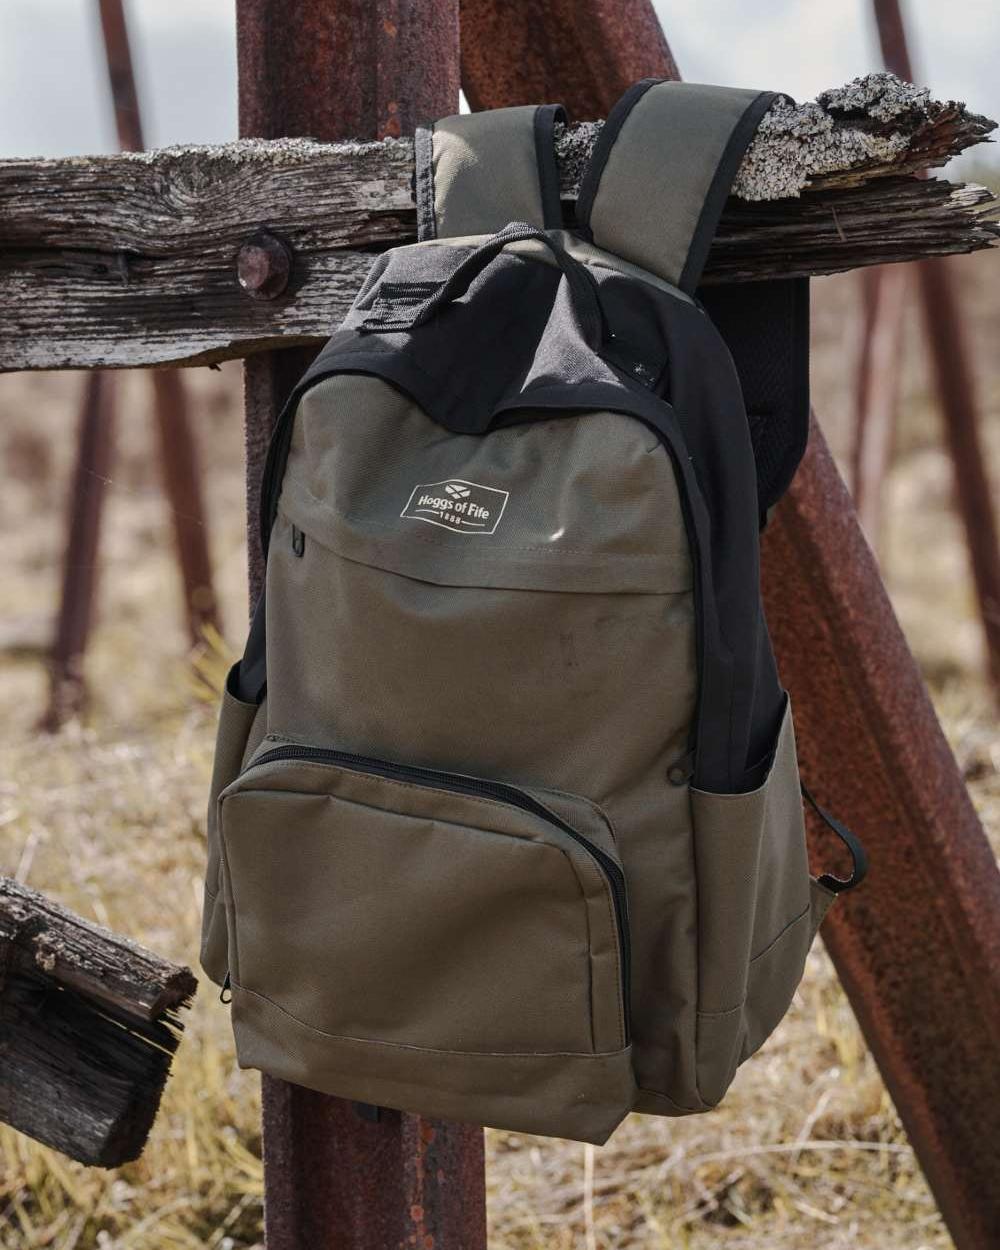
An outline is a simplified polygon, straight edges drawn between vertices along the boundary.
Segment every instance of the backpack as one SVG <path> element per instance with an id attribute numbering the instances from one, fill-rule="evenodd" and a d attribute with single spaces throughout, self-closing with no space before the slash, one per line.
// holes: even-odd
<path id="1" fill-rule="evenodd" d="M 296 388 L 276 427 L 263 479 L 261 524 L 268 571 L 244 656 L 226 682 L 212 784 L 202 966 L 229 991 L 239 1063 L 335 1096 L 442 1118 L 602 1144 L 630 1110 L 673 1116 L 710 1110 L 787 1011 L 819 923 L 836 895 L 864 876 L 864 852 L 849 830 L 830 820 L 854 858 L 851 877 L 810 877 L 791 708 L 776 669 L 760 602 L 759 529 L 802 454 L 808 410 L 804 283 L 780 282 L 694 294 L 728 190 L 756 129 L 775 95 L 651 80 L 633 87 L 606 120 L 581 184 L 573 228 L 564 228 L 553 136 L 564 115 L 553 105 L 446 118 L 416 136 L 419 242 L 379 255 L 348 315 Z"/>

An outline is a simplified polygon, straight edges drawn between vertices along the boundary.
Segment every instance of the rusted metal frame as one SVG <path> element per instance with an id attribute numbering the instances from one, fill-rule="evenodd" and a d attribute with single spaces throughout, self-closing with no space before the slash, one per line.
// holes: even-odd
<path id="1" fill-rule="evenodd" d="M 764 536 L 763 559 L 767 611 L 782 673 L 794 704 L 803 775 L 819 798 L 864 835 L 874 864 L 864 887 L 840 902 L 823 928 L 825 941 L 959 1250 L 994 1250 L 1000 1243 L 1000 1104 L 995 1091 L 996 1039 L 1000 1034 L 1000 873 L 895 617 L 873 558 L 821 432 L 814 422 L 804 463 Z M 615 42 L 615 17 L 628 27 L 653 18 L 652 6 L 639 0 L 615 6 L 610 21 L 604 4 L 570 0 L 462 0 L 467 29 L 490 30 L 495 11 L 529 27 L 548 57 L 544 64 L 526 63 L 524 76 L 513 78 L 500 50 L 484 43 L 464 63 L 474 68 L 475 82 L 465 81 L 466 94 L 483 106 L 561 98 L 574 114 L 603 113 L 632 80 L 651 71 L 646 57 L 632 65 L 604 51 Z M 574 46 L 569 64 L 560 58 L 560 26 L 571 19 L 579 32 L 594 31 L 593 57 L 582 58 Z M 812 847 L 818 862 L 829 863 L 829 838 L 811 823 Z M 489 87 L 494 66 L 502 85 L 496 99 Z M 658 71 L 668 77 L 674 69 L 665 57 Z"/>
<path id="2" fill-rule="evenodd" d="M 953 465 L 955 505 L 962 519 L 985 640 L 987 667 L 996 697 L 1000 698 L 1000 547 L 994 489 L 990 482 L 979 424 L 980 411 L 975 392 L 972 363 L 952 268 L 939 260 L 923 260 L 917 266 L 928 347 L 942 411 L 946 439 Z"/>
<path id="3" fill-rule="evenodd" d="M 654 8 L 644 0 L 526 0 L 461 0 L 463 90 L 473 110 L 555 101 L 564 104 L 575 121 L 604 118 L 621 93 L 632 83 L 647 77 L 680 77 Z"/>
<path id="4" fill-rule="evenodd" d="M 204 642 L 206 627 L 218 628 L 219 617 L 207 537 L 207 516 L 204 506 L 200 460 L 190 421 L 187 390 L 179 370 L 156 370 L 151 373 L 154 414 L 159 440 L 161 474 L 171 513 L 176 553 L 181 575 L 189 636 L 192 647 Z"/>
<path id="5" fill-rule="evenodd" d="M 265 1077 L 262 1085 L 267 1250 L 380 1250 L 416 1246 L 430 1250 L 478 1250 L 485 1246 L 485 1191 L 482 1130 L 384 1111 L 376 1122 L 362 1118 L 350 1103 Z M 349 137 L 375 138 L 412 131 L 417 122 L 458 109 L 458 0 L 237 0 L 237 23 L 241 135 L 266 138 L 307 135 L 326 141 Z M 262 464 L 273 423 L 283 401 L 311 358 L 309 351 L 296 350 L 256 356 L 245 365 L 247 461 L 251 592 L 255 599 L 264 578 L 256 520 Z M 249 297 L 264 298 L 278 285 L 284 257 L 259 235 L 248 242 L 240 261 L 240 280 Z M 283 280 L 295 282 L 294 255 Z"/>
<path id="6" fill-rule="evenodd" d="M 82 665 L 93 617 L 98 573 L 98 548 L 104 501 L 113 457 L 114 425 L 112 376 L 107 372 L 95 371 L 86 375 L 79 421 L 77 449 L 65 529 L 66 537 L 58 614 L 50 660 L 50 688 L 48 705 L 37 727 L 52 733 L 84 706 L 86 694 Z"/>
<path id="7" fill-rule="evenodd" d="M 156 372 L 152 376 L 153 397 L 163 483 L 171 512 L 176 552 L 182 577 L 189 635 L 193 646 L 203 639 L 205 625 L 218 626 L 218 614 L 211 570 L 199 458 L 191 426 L 186 386 L 179 373 Z M 143 151 L 145 144 L 123 0 L 98 0 L 119 147 L 126 151 Z"/>
<path id="8" fill-rule="evenodd" d="M 913 288 L 909 269 L 901 264 L 864 269 L 858 276 L 862 296 L 861 331 L 855 382 L 854 436 L 851 451 L 850 477 L 852 497 L 862 526 L 874 549 L 879 551 L 884 515 L 884 485 L 893 453 L 902 379 L 902 350 L 907 300 Z"/>
<path id="9" fill-rule="evenodd" d="M 792 696 L 803 776 L 817 796 L 864 837 L 873 866 L 864 887 L 841 902 L 824 926 L 824 940 L 959 1250 L 994 1250 L 1000 1242 L 1000 1105 L 995 1097 L 996 1039 L 1000 1025 L 1000 883 L 995 860 L 895 616 L 825 441 L 814 423 L 806 456 L 789 494 L 776 511 L 763 543 L 766 607 L 783 679 Z M 820 830 L 813 829 L 815 856 L 829 855 Z"/>
<path id="10" fill-rule="evenodd" d="M 927 342 L 942 412 L 946 439 L 954 469 L 955 504 L 962 519 L 985 642 L 987 669 L 996 698 L 1000 699 L 1000 529 L 979 426 L 980 414 L 975 392 L 974 372 L 963 318 L 952 269 L 939 260 L 924 259 L 916 265 Z M 882 54 L 887 69 L 912 82 L 913 68 L 907 41 L 904 17 L 898 0 L 872 0 Z"/>

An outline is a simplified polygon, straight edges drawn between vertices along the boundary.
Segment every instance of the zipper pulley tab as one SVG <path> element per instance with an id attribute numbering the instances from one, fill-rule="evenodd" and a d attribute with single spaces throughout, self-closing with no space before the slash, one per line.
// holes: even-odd
<path id="1" fill-rule="evenodd" d="M 219 996 L 219 1001 L 227 1006 L 232 1001 L 231 984 L 231 976 L 227 970 Z"/>

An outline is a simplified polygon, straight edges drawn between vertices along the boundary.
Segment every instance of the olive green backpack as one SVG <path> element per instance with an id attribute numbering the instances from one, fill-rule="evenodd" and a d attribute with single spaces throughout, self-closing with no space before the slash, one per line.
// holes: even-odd
<path id="1" fill-rule="evenodd" d="M 709 1110 L 787 1011 L 817 928 L 834 896 L 864 875 L 864 852 L 846 829 L 831 821 L 854 858 L 850 878 L 809 875 L 791 708 L 775 668 L 760 601 L 758 529 L 801 456 L 807 408 L 804 283 L 774 283 L 694 296 L 726 194 L 772 94 L 646 81 L 629 91 L 601 130 L 570 228 L 564 227 L 554 143 L 559 108 L 516 108 L 445 119 L 417 136 L 418 243 L 379 256 L 349 314 L 296 389 L 275 431 L 262 490 L 267 589 L 224 697 L 212 789 L 202 966 L 230 990 L 239 1063 L 337 1096 L 433 1116 L 602 1143 L 631 1110 L 672 1116 Z"/>

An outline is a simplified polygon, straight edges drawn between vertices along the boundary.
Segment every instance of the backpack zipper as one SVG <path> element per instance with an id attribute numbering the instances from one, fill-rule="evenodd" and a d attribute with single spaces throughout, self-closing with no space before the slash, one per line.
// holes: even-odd
<path id="1" fill-rule="evenodd" d="M 249 765 L 245 772 L 264 764 L 285 760 L 298 760 L 331 764 L 357 772 L 367 773 L 475 797 L 491 798 L 529 813 L 559 829 L 581 846 L 597 864 L 610 886 L 620 947 L 625 1034 L 625 1043 L 630 1041 L 630 984 L 631 954 L 625 877 L 621 868 L 607 853 L 528 794 L 514 786 L 432 769 L 405 765 L 331 749 L 294 744 L 270 749 L 259 756 Z"/>

